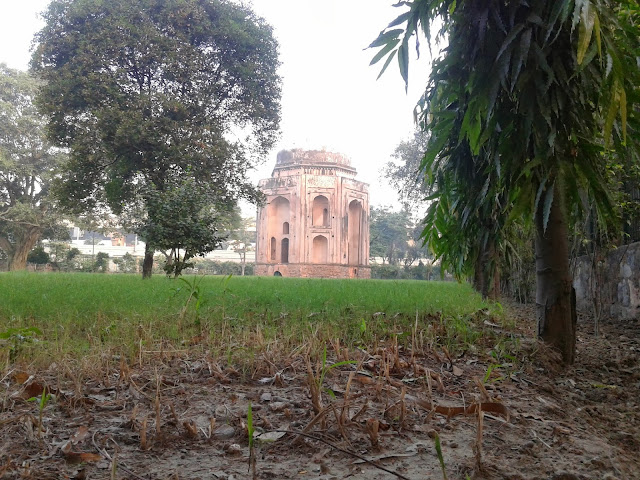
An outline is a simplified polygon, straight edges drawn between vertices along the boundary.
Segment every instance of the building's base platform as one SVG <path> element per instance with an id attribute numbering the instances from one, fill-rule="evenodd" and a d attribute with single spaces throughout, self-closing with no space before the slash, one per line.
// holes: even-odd
<path id="1" fill-rule="evenodd" d="M 367 279 L 371 278 L 371 268 L 368 266 L 358 265 L 318 264 L 272 264 L 256 263 L 254 272 L 257 276 L 279 276 L 301 278 L 356 278 Z"/>

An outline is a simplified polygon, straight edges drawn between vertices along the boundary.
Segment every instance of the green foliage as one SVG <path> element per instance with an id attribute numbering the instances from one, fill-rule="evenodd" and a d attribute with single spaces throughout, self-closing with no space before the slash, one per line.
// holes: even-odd
<path id="1" fill-rule="evenodd" d="M 145 212 L 149 218 L 158 217 L 157 207 L 161 197 L 186 178 L 198 182 L 218 204 L 230 204 L 232 199 L 243 198 L 254 201 L 262 196 L 247 179 L 247 170 L 273 146 L 278 133 L 280 110 L 280 79 L 277 74 L 277 44 L 268 25 L 244 4 L 230 1 L 176 0 L 161 2 L 154 0 L 53 0 L 44 14 L 45 26 L 36 36 L 36 45 L 31 64 L 33 71 L 47 83 L 38 96 L 40 110 L 49 116 L 48 136 L 56 145 L 70 149 L 70 159 L 56 188 L 57 197 L 63 206 L 74 212 L 87 212 L 105 204 L 115 213 L 139 214 L 138 206 L 158 200 Z M 146 225 L 148 241 L 157 248 L 167 242 L 167 226 Z M 198 235 L 196 254 L 214 241 Z M 244 132 L 238 140 L 228 132 Z M 173 221 L 173 234 L 182 226 Z M 175 268 L 185 266 L 181 260 Z M 199 223 L 188 228 L 201 228 Z"/>
<path id="2" fill-rule="evenodd" d="M 502 252 L 500 264 L 502 293 L 522 303 L 529 303 L 533 301 L 535 293 L 535 258 L 532 229 L 532 225 L 524 225 L 514 222 L 508 227 L 502 247 Z"/>
<path id="3" fill-rule="evenodd" d="M 242 267 L 241 263 L 228 261 L 219 261 L 207 259 L 197 258 L 194 261 L 194 267 L 185 273 L 194 273 L 210 275 L 225 275 L 242 276 Z M 254 273 L 255 263 L 246 263 L 244 266 L 244 275 L 253 275 Z"/>
<path id="4" fill-rule="evenodd" d="M 191 281 L 185 278 L 180 278 L 178 279 L 186 285 L 187 289 L 187 298 L 186 300 L 180 316 L 183 318 L 192 301 L 194 301 L 195 321 L 199 321 L 200 309 L 204 303 L 202 292 L 200 286 L 203 277 L 196 277 Z M 182 290 L 179 286 L 176 290 L 176 295 Z"/>
<path id="5" fill-rule="evenodd" d="M 131 255 L 131 254 L 127 252 L 120 258 L 116 258 L 113 260 L 114 264 L 118 266 L 118 271 L 122 273 L 137 273 L 138 269 L 137 268 L 137 262 L 136 258 Z"/>
<path id="6" fill-rule="evenodd" d="M 70 247 L 68 243 L 62 242 L 50 242 L 48 245 L 50 253 L 50 259 L 53 270 L 70 271 L 77 271 L 82 270 L 82 258 L 83 258 L 79 249 L 74 247 Z M 88 269 L 91 270 L 92 266 Z"/>
<path id="7" fill-rule="evenodd" d="M 43 413 L 49 401 L 52 397 L 50 393 L 47 392 L 46 388 L 44 388 L 40 396 L 39 400 L 33 396 L 26 401 L 33 402 L 38 402 L 38 411 L 39 415 L 38 428 L 38 435 L 42 436 L 43 417 Z"/>
<path id="8" fill-rule="evenodd" d="M 248 252 L 255 251 L 255 244 L 257 239 L 256 222 L 255 217 L 251 218 L 241 218 L 238 211 L 237 220 L 229 234 L 229 238 L 233 249 L 240 257 L 241 269 L 241 274 L 246 275 L 246 257 Z"/>
<path id="9" fill-rule="evenodd" d="M 409 266 L 391 265 L 371 265 L 371 277 L 375 279 L 420 280 L 441 280 L 441 275 L 440 266 L 438 265 L 425 264 L 421 261 L 416 265 Z"/>
<path id="10" fill-rule="evenodd" d="M 397 265 L 405 256 L 409 245 L 410 235 L 412 224 L 410 213 L 405 209 L 399 212 L 394 212 L 388 207 L 371 208 L 370 227 L 370 257 L 381 257 L 384 263 L 392 265 Z"/>
<path id="11" fill-rule="evenodd" d="M 74 247 L 72 248 L 71 248 L 67 251 L 65 256 L 65 260 L 70 261 L 71 261 L 77 257 L 81 253 L 79 249 Z"/>
<path id="12" fill-rule="evenodd" d="M 27 257 L 27 262 L 39 265 L 44 265 L 50 262 L 50 256 L 48 252 L 46 252 L 43 246 L 37 246 L 29 252 L 29 254 Z"/>
<path id="13" fill-rule="evenodd" d="M 59 166 L 64 156 L 53 148 L 44 138 L 45 119 L 38 114 L 32 100 L 41 84 L 29 74 L 8 68 L 5 64 L 0 64 L 0 248 L 7 256 L 10 270 L 25 269 L 28 253 L 41 238 L 67 238 L 66 231 L 60 222 L 60 216 L 53 210 L 49 195 L 51 183 L 55 177 Z"/>
<path id="14" fill-rule="evenodd" d="M 444 459 L 442 451 L 440 439 L 438 434 L 436 431 L 435 435 L 434 440 L 436 452 L 440 465 L 442 471 L 443 477 L 444 480 L 447 480 L 447 476 L 446 471 Z"/>
<path id="15" fill-rule="evenodd" d="M 109 254 L 104 252 L 98 252 L 95 258 L 95 261 L 93 265 L 93 270 L 101 273 L 105 273 L 108 271 L 109 261 Z"/>
<path id="16" fill-rule="evenodd" d="M 314 340 L 327 343 L 339 337 L 344 345 L 361 345 L 365 342 L 377 342 L 402 332 L 412 332 L 419 311 L 419 324 L 428 336 L 438 335 L 433 344 L 449 345 L 451 351 L 466 347 L 463 343 L 474 336 L 482 324 L 474 318 L 475 313 L 488 307 L 467 285 L 453 282 L 422 282 L 398 280 L 336 280 L 230 276 L 198 276 L 199 300 L 198 322 L 175 322 L 185 307 L 186 294 L 192 290 L 185 282 L 178 281 L 182 288 L 180 296 L 175 294 L 176 282 L 160 276 L 144 282 L 140 277 L 126 274 L 96 275 L 60 273 L 46 275 L 36 274 L 0 273 L 0 318 L 5 319 L 5 328 L 22 336 L 20 329 L 35 327 L 47 341 L 38 344 L 38 349 L 24 348 L 30 343 L 20 343 L 23 354 L 29 353 L 30 362 L 50 363 L 51 359 L 69 354 L 73 356 L 94 354 L 105 349 L 136 357 L 141 340 L 145 348 L 152 349 L 156 343 L 181 348 L 195 336 L 207 336 L 202 345 L 209 349 L 231 349 L 231 358 L 246 338 L 251 337 L 245 349 L 257 348 L 253 335 L 259 330 L 266 343 L 278 342 L 288 348 L 290 342 Z M 400 342 L 410 341 L 410 335 L 398 337 Z M 379 321 L 378 312 L 384 313 L 387 320 Z M 194 299 L 187 307 L 193 311 Z"/>
<path id="17" fill-rule="evenodd" d="M 351 360 L 342 361 L 331 364 L 332 365 L 327 364 L 327 347 L 325 343 L 323 351 L 321 366 L 316 379 L 316 383 L 319 391 L 323 389 L 324 380 L 326 376 L 332 369 L 347 365 L 353 365 L 358 363 L 357 361 Z M 328 387 L 324 390 L 333 398 L 335 398 L 335 393 Z M 361 332 L 363 335 L 366 331 L 366 324 L 364 330 L 361 323 Z"/>
<path id="18" fill-rule="evenodd" d="M 164 190 L 159 190 L 153 187 L 148 188 L 144 194 L 146 215 L 136 227 L 136 231 L 153 250 L 171 250 L 171 255 L 164 268 L 167 275 L 179 276 L 185 268 L 194 266 L 188 261 L 196 256 L 203 256 L 220 245 L 222 238 L 218 230 L 218 219 L 212 203 L 215 199 L 211 198 L 207 187 L 190 178 L 185 178 Z"/>
<path id="19" fill-rule="evenodd" d="M 426 91 L 415 112 L 420 127 L 431 134 L 422 167 L 432 193 L 424 236 L 445 267 L 459 275 L 480 274 L 486 286 L 501 260 L 497 257 L 510 241 L 510 222 L 530 223 L 537 214 L 541 220 L 539 237 L 543 243 L 553 205 L 567 205 L 581 214 L 584 197 L 591 198 L 599 221 L 616 220 L 607 183 L 604 145 L 612 145 L 619 156 L 638 153 L 637 145 L 627 150 L 636 135 L 628 135 L 627 131 L 637 131 L 638 110 L 627 107 L 638 103 L 638 23 L 624 19 L 623 10 L 637 12 L 630 1 L 615 5 L 587 0 L 489 2 L 469 2 L 417 0 L 397 3 L 407 10 L 391 23 L 370 46 L 387 51 L 376 56 L 373 63 L 397 54 L 401 76 L 408 82 L 408 40 L 422 31 L 429 41 L 435 18 L 443 19 L 437 37 L 455 39 L 434 62 Z M 558 209 L 559 220 L 553 228 L 566 222 L 566 213 Z"/>
<path id="20" fill-rule="evenodd" d="M 247 429 L 249 448 L 252 452 L 254 445 L 254 433 L 253 420 L 252 405 L 250 401 L 248 405 L 247 418 Z"/>
<path id="21" fill-rule="evenodd" d="M 24 346 L 36 342 L 36 335 L 42 335 L 42 331 L 35 327 L 17 327 L 15 328 L 9 328 L 1 332 L 0 333 L 0 345 L 4 344 L 8 351 L 8 358 L 9 362 L 14 362 L 20 354 Z"/>
<path id="22" fill-rule="evenodd" d="M 421 168 L 422 160 L 426 151 L 429 138 L 428 132 L 420 130 L 416 130 L 412 137 L 399 143 L 392 155 L 394 160 L 389 162 L 383 167 L 382 174 L 398 192 L 398 198 L 401 203 L 415 207 L 424 203 L 424 199 L 427 195 L 427 186 L 425 182 L 424 173 Z"/>

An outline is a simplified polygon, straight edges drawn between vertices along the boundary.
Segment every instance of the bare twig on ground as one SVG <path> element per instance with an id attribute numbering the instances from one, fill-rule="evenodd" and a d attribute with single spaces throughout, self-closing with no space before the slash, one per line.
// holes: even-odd
<path id="1" fill-rule="evenodd" d="M 293 430 L 272 430 L 269 432 L 264 432 L 259 434 L 258 436 L 269 433 L 289 433 L 307 438 L 318 441 L 325 444 L 334 449 L 358 459 L 379 469 L 395 476 L 398 478 L 405 480 L 410 480 L 409 478 L 399 473 L 382 466 L 371 460 L 354 452 L 344 449 L 325 439 L 317 436 L 308 434 L 301 431 Z"/>
<path id="2" fill-rule="evenodd" d="M 105 449 L 100 448 L 95 441 L 95 437 L 98 432 L 96 429 L 92 436 L 92 442 L 94 447 L 98 452 L 102 456 L 113 464 L 114 460 Z M 139 480 L 147 480 L 128 469 L 123 463 L 119 462 L 117 467 L 129 475 L 134 477 Z M 118 445 L 113 439 L 109 438 L 117 447 Z"/>

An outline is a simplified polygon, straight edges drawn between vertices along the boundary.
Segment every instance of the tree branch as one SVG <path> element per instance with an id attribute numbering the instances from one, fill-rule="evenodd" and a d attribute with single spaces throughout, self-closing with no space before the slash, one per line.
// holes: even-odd
<path id="1" fill-rule="evenodd" d="M 1 249 L 6 252 L 4 253 L 11 254 L 13 251 L 13 247 L 12 245 L 6 237 L 0 236 L 0 249 Z"/>

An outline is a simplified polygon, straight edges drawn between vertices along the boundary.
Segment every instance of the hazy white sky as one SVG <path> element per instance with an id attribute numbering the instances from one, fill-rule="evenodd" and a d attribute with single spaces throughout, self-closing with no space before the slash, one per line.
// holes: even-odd
<path id="1" fill-rule="evenodd" d="M 393 0 L 253 0 L 254 10 L 272 25 L 280 45 L 281 74 L 283 78 L 281 141 L 266 160 L 252 176 L 256 180 L 270 176 L 278 150 L 292 148 L 325 149 L 346 154 L 358 171 L 358 178 L 370 184 L 371 205 L 389 204 L 396 201 L 396 195 L 381 177 L 380 169 L 389 159 L 397 143 L 410 136 L 413 128 L 412 110 L 426 83 L 428 64 L 426 57 L 417 62 L 412 51 L 409 91 L 406 95 L 395 60 L 380 79 L 375 81 L 381 65 L 368 66 L 375 51 L 364 49 L 388 23 L 404 10 L 392 7 Z M 13 68 L 26 69 L 30 55 L 29 51 L 33 34 L 43 25 L 37 14 L 46 8 L 49 0 L 0 0 L 0 60 Z"/>

